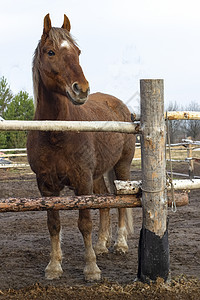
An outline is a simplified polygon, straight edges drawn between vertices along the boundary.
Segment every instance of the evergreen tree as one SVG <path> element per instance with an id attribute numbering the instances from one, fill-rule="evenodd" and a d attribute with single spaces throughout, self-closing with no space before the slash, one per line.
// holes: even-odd
<path id="1" fill-rule="evenodd" d="M 15 95 L 10 103 L 9 105 L 8 103 L 5 113 L 3 113 L 3 117 L 8 120 L 31 120 L 33 119 L 34 109 L 33 100 L 31 96 L 30 98 L 28 93 L 24 91 L 20 91 L 17 95 Z"/>
<path id="2" fill-rule="evenodd" d="M 4 113 L 3 114 L 3 118 L 6 120 L 32 120 L 33 118 L 34 112 L 34 108 L 33 101 L 32 97 L 29 97 L 28 93 L 23 91 L 20 91 L 17 95 L 13 97 L 12 101 L 8 104 L 6 109 Z M 2 135 L 6 136 L 6 147 L 9 148 L 18 148 L 25 147 L 26 145 L 27 132 L 23 131 L 14 131 L 10 132 L 5 132 L 1 134 L 0 139 L 1 144 L 3 141 L 3 139 Z M 5 145 L 5 141 L 4 139 L 4 143 Z"/>
<path id="3" fill-rule="evenodd" d="M 3 77 L 1 77 L 0 80 L 0 115 L 1 117 L 6 110 L 7 106 L 11 101 L 13 96 L 9 86 L 6 79 Z"/>

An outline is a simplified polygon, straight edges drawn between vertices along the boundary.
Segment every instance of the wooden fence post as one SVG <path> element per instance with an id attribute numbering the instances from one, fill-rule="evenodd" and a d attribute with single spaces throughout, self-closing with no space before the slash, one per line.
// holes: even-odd
<path id="1" fill-rule="evenodd" d="M 189 171 L 189 178 L 192 179 L 194 178 L 194 162 L 192 158 L 193 157 L 192 148 L 192 144 L 189 143 L 187 146 L 187 157 L 189 160 L 188 159 L 189 168 L 188 173 Z M 192 141 L 192 137 L 188 137 L 187 139 Z"/>
<path id="2" fill-rule="evenodd" d="M 142 135 L 141 139 L 142 159 L 142 195 L 143 217 L 143 223 L 140 235 L 138 258 L 138 279 L 144 282 L 154 281 L 159 277 L 163 278 L 165 282 L 169 276 L 169 248 L 168 239 L 167 216 L 166 178 L 165 153 L 165 133 L 164 110 L 164 85 L 163 80 L 141 80 L 140 83 L 141 105 L 141 125 Z"/>

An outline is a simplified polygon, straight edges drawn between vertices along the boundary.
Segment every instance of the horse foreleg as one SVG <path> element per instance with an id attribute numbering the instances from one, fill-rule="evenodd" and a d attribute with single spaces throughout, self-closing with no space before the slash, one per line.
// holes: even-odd
<path id="1" fill-rule="evenodd" d="M 50 280 L 59 278 L 62 275 L 63 271 L 61 265 L 62 260 L 61 241 L 60 233 L 61 229 L 60 222 L 59 211 L 48 211 L 47 214 L 47 222 L 50 235 L 51 244 L 51 248 L 50 261 L 45 270 L 45 277 Z"/>
<path id="2" fill-rule="evenodd" d="M 96 256 L 92 246 L 92 222 L 89 210 L 79 210 L 79 216 L 78 225 L 79 229 L 82 234 L 84 242 L 85 248 L 85 265 L 84 272 L 85 280 L 87 281 L 91 281 L 100 280 L 101 276 L 101 272 L 96 263 Z"/>

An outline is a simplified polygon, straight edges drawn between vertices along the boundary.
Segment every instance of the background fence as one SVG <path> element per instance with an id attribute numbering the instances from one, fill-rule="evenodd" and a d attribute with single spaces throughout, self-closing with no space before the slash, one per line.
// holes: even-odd
<path id="1" fill-rule="evenodd" d="M 200 176 L 196 175 L 194 169 L 194 163 L 200 163 L 200 141 L 193 141 L 190 139 L 184 139 L 181 143 L 171 144 L 172 145 L 167 144 L 166 149 L 167 161 L 169 161 L 168 155 L 169 147 L 171 147 L 172 157 L 174 157 L 170 160 L 174 163 L 180 162 L 181 163 L 188 163 L 188 174 L 178 173 L 173 172 L 174 175 L 187 177 L 188 176 L 191 178 L 200 178 Z M 0 169 L 15 168 L 25 168 L 30 167 L 28 162 L 17 162 L 15 158 L 22 157 L 27 157 L 26 148 L 17 148 L 13 149 L 0 149 Z M 141 153 L 140 155 L 141 148 L 141 144 L 136 142 L 136 147 L 137 151 L 136 153 L 137 157 L 134 157 L 133 162 L 133 166 L 135 161 L 141 161 Z M 14 157 L 15 161 L 12 161 Z"/>

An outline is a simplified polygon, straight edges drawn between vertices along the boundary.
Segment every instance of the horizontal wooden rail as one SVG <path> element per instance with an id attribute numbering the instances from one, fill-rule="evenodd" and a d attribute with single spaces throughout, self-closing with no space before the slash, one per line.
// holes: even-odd
<path id="1" fill-rule="evenodd" d="M 57 210 L 70 210 L 89 209 L 110 208 L 133 207 L 142 207 L 141 201 L 139 195 L 109 195 L 98 195 L 78 196 L 56 197 L 30 198 L 16 198 L 0 199 L 0 212 L 13 212 L 32 211 Z M 176 206 L 183 206 L 188 204 L 188 193 L 176 193 L 175 196 Z M 169 194 L 168 201 L 168 205 L 171 206 L 171 197 Z"/>
<path id="2" fill-rule="evenodd" d="M 142 190 L 142 181 L 123 181 L 115 180 L 115 184 L 117 192 L 117 194 L 123 195 L 124 194 L 128 195 L 135 194 Z M 174 189 L 177 190 L 182 190 L 199 189 L 200 187 L 200 179 L 194 179 L 190 180 L 188 179 L 184 179 L 182 180 L 173 180 Z M 171 186 L 168 181 L 167 184 L 167 189 L 170 190 L 171 188 Z"/>
<path id="3" fill-rule="evenodd" d="M 89 132 L 93 131 L 98 132 L 109 132 L 130 133 L 139 133 L 139 125 L 129 122 L 104 121 L 24 121 L 16 120 L 12 121 L 12 120 L 7 121 L 3 120 L 5 121 L 0 121 L 0 131 L 22 131 L 26 130 L 53 131 L 68 131 Z"/>
<path id="4" fill-rule="evenodd" d="M 8 157 L 26 157 L 27 155 L 27 153 L 22 153 L 14 154 L 16 153 L 11 154 L 7 154 L 3 153 L 2 155 L 0 152 L 0 158 L 3 157 L 3 158 Z"/>
<path id="5" fill-rule="evenodd" d="M 168 119 L 171 120 L 200 120 L 200 111 L 168 111 L 167 114 Z M 166 117 L 166 112 L 165 114 L 165 119 Z"/>
<path id="6" fill-rule="evenodd" d="M 5 149 L 0 149 L 0 152 L 12 152 L 25 151 L 28 149 L 24 148 L 15 148 L 9 149 L 3 148 Z"/>
<path id="7" fill-rule="evenodd" d="M 12 164 L 0 164 L 0 169 L 16 168 L 27 168 L 31 166 L 28 164 L 15 163 L 17 164 L 13 163 L 10 163 Z"/>
<path id="8" fill-rule="evenodd" d="M 198 111 L 168 111 L 167 114 L 169 120 L 200 120 L 200 112 Z M 133 112 L 132 117 L 132 119 L 135 121 L 139 121 L 140 119 L 140 115 L 138 114 L 134 114 Z M 166 118 L 166 111 L 165 113 L 165 120 Z"/>
<path id="9" fill-rule="evenodd" d="M 109 132 L 132 133 L 140 133 L 140 128 L 138 124 L 129 122 L 104 121 L 32 121 L 10 120 L 0 120 L 0 131 L 20 131 L 29 130 L 52 131 L 83 131 L 88 132 L 92 131 L 101 132 L 107 131 Z M 169 120 L 200 120 L 200 112 L 190 111 L 167 111 L 167 116 Z M 140 118 L 137 116 L 137 120 Z M 166 117 L 166 112 L 164 116 Z"/>

